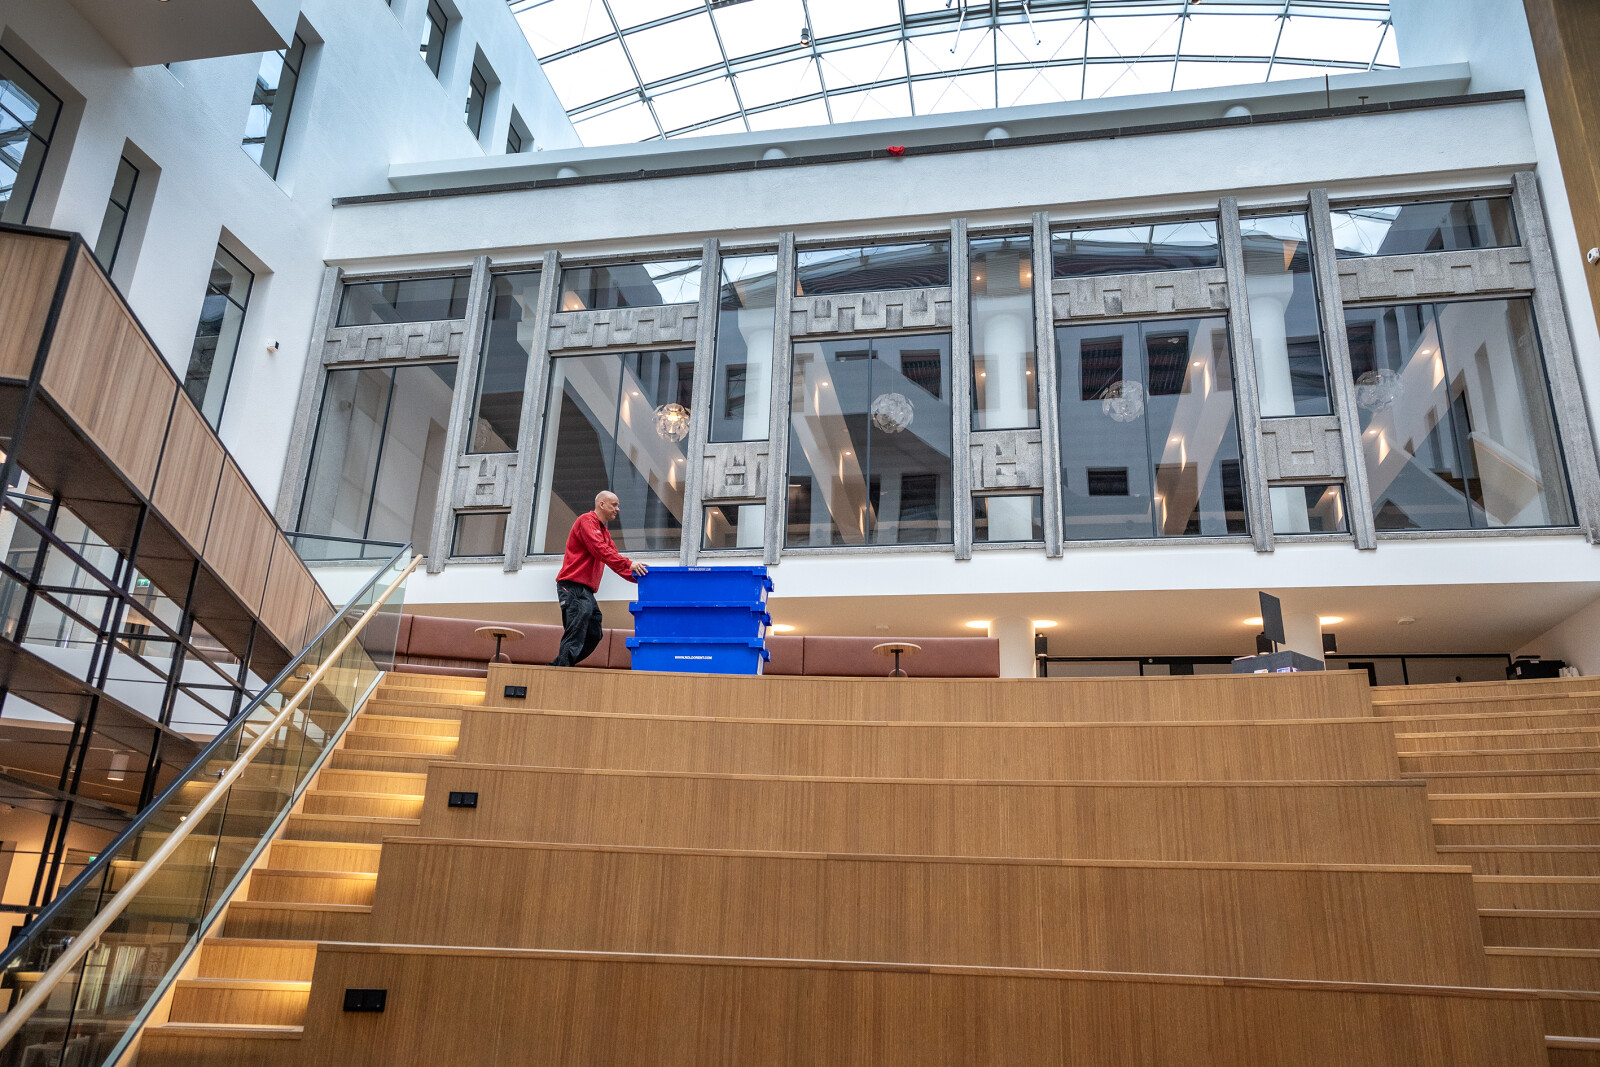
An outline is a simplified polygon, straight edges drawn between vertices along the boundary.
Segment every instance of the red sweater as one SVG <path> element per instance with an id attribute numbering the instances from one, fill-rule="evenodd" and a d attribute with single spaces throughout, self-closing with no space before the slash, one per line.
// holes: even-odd
<path id="1" fill-rule="evenodd" d="M 606 565 L 630 582 L 638 582 L 631 570 L 631 561 L 618 552 L 608 529 L 592 511 L 579 516 L 573 525 L 566 544 L 564 560 L 556 581 L 574 581 L 597 592 Z"/>

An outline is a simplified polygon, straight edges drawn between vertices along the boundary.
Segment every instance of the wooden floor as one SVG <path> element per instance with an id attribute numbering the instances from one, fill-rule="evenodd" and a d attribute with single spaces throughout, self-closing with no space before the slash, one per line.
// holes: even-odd
<path id="1" fill-rule="evenodd" d="M 692 678 L 635 673 L 496 667 L 488 683 L 396 674 L 385 681 L 143 1037 L 139 1061 L 152 1067 L 425 1064 L 874 1065 L 973 1064 L 1600 1065 L 1600 687 L 1586 681 L 1368 689 L 1358 672 L 1252 678 L 1011 682 Z M 345 989 L 386 989 L 382 1014 L 344 1012 Z M 450 806 L 450 793 L 475 793 L 475 807 Z M 528 686 L 526 700 L 500 697 L 506 684 Z"/>

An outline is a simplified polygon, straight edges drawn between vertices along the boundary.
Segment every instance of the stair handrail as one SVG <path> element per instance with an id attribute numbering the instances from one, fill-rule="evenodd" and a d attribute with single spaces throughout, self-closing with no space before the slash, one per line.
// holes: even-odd
<path id="1" fill-rule="evenodd" d="M 0 1048 L 8 1045 L 66 975 L 71 972 L 146 884 L 216 804 L 333 666 L 365 627 L 422 561 L 422 556 L 415 554 L 407 566 L 368 608 L 272 720 L 170 834 L 165 841 L 69 943 L 53 964 L 0 1020 Z"/>

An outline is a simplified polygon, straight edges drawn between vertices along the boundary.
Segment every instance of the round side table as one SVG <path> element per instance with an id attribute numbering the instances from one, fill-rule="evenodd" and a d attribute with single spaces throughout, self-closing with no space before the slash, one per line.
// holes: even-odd
<path id="1" fill-rule="evenodd" d="M 881 656 L 893 656 L 894 666 L 888 677 L 907 677 L 906 672 L 900 666 L 900 656 L 905 655 L 910 656 L 921 652 L 921 646 L 914 643 L 902 641 L 895 641 L 877 644 L 873 648 L 873 652 Z"/>
<path id="2" fill-rule="evenodd" d="M 495 638 L 495 652 L 491 662 L 510 662 L 509 656 L 502 653 L 502 642 L 515 642 L 523 639 L 525 635 L 522 631 L 506 626 L 484 626 L 475 629 L 475 633 L 482 636 Z"/>

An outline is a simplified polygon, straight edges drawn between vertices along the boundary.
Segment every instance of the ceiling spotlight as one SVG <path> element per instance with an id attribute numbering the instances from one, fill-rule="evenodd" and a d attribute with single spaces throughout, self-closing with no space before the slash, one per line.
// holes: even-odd
<path id="1" fill-rule="evenodd" d="M 777 623 L 772 625 L 771 629 L 776 633 L 792 633 L 796 628 L 794 625 Z"/>
<path id="2" fill-rule="evenodd" d="M 1044 629 L 1053 628 L 1058 625 L 1058 621 L 1045 619 L 1043 620 L 1037 619 L 1032 621 L 1032 624 L 1035 629 Z"/>
<path id="3" fill-rule="evenodd" d="M 989 620 L 972 620 L 965 623 L 966 628 L 985 630 L 989 628 L 990 624 Z"/>
<path id="4" fill-rule="evenodd" d="M 1260 617 L 1252 617 L 1242 621 L 1244 625 L 1254 627 L 1259 627 L 1263 625 L 1263 619 Z"/>
<path id="5" fill-rule="evenodd" d="M 805 46 L 811 45 L 811 31 L 809 26 L 803 27 L 800 33 L 800 43 Z"/>
<path id="6" fill-rule="evenodd" d="M 1319 623 L 1322 625 L 1331 625 L 1340 623 L 1344 621 L 1344 617 L 1340 616 L 1319 616 Z"/>

